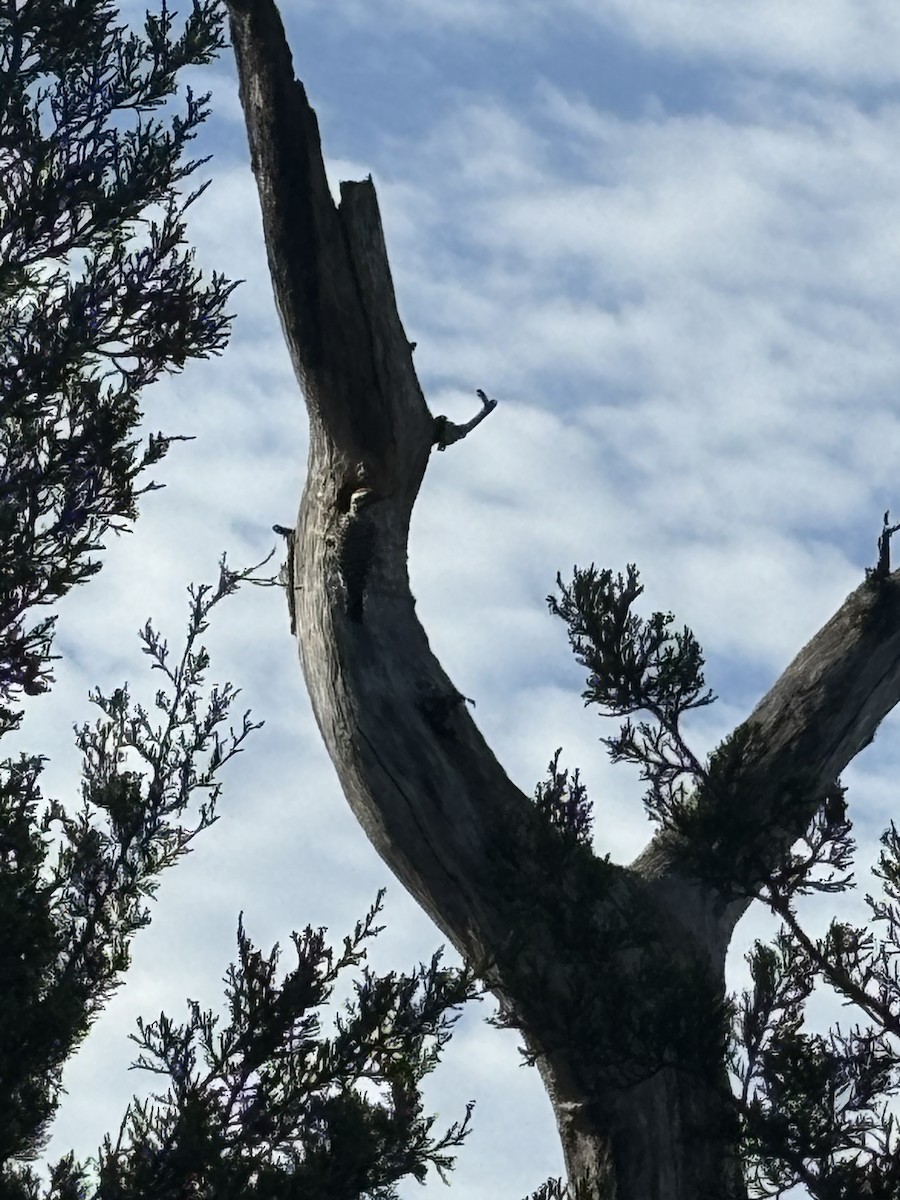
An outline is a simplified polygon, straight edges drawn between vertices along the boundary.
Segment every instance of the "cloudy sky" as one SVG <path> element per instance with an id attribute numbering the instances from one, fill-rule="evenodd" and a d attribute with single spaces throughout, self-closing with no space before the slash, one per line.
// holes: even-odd
<path id="1" fill-rule="evenodd" d="M 636 774 L 610 766 L 597 737 L 614 730 L 580 702 L 581 675 L 545 602 L 558 569 L 639 564 L 650 608 L 672 609 L 699 637 L 719 702 L 693 723 L 695 749 L 707 753 L 752 707 L 874 562 L 882 511 L 899 507 L 900 157 L 897 153 L 900 10 L 862 0 L 743 4 L 715 0 L 288 0 L 282 6 L 296 68 L 319 115 L 330 180 L 375 177 L 401 313 L 431 410 L 464 421 L 477 410 L 476 387 L 500 399 L 498 410 L 466 441 L 433 458 L 413 517 L 410 568 L 419 614 L 438 654 L 511 777 L 529 794 L 559 745 L 564 763 L 580 767 L 596 806 L 596 850 L 628 862 L 650 836 Z M 56 691 L 32 705 L 18 746 L 50 755 L 46 791 L 75 802 L 79 767 L 70 727 L 92 717 L 85 694 L 129 681 L 135 696 L 151 702 L 156 687 L 135 634 L 149 616 L 177 647 L 186 624 L 186 584 L 213 579 L 223 549 L 235 567 L 259 561 L 275 545 L 272 523 L 293 524 L 306 462 L 307 423 L 273 305 L 230 48 L 211 66 L 183 76 L 214 108 L 190 153 L 215 156 L 193 179 L 214 181 L 190 213 L 189 231 L 202 269 L 245 279 L 228 306 L 238 315 L 226 354 L 159 383 L 144 395 L 148 429 L 197 436 L 171 449 L 133 535 L 110 540 L 102 574 L 61 606 Z M 386 929 L 369 953 L 375 969 L 410 969 L 443 940 L 378 858 L 348 810 L 313 722 L 281 593 L 250 586 L 220 608 L 208 637 L 214 680 L 232 679 L 264 728 L 227 772 L 220 821 L 162 884 L 151 927 L 137 938 L 129 978 L 70 1067 L 50 1153 L 90 1154 L 149 1080 L 129 1071 L 135 1017 L 184 1016 L 186 996 L 218 1009 L 239 910 L 256 944 L 288 943 L 291 929 L 324 925 L 338 942 L 387 884 Z M 466 1014 L 425 1097 L 445 1125 L 475 1099 L 474 1132 L 459 1156 L 452 1189 L 458 1200 L 519 1199 L 563 1167 L 550 1109 L 535 1071 L 519 1066 L 516 1035 L 487 1027 L 484 1004 Z M 861 850 L 862 893 L 878 833 L 894 814 L 899 724 L 892 718 L 845 778 Z M 753 914 L 740 924 L 729 967 L 732 985 L 742 982 L 742 954 L 767 923 Z M 145 5 L 127 1 L 121 16 L 140 26 Z M 406 1182 L 403 1199 L 426 1193 Z M 427 1194 L 446 1194 L 435 1176 Z"/>

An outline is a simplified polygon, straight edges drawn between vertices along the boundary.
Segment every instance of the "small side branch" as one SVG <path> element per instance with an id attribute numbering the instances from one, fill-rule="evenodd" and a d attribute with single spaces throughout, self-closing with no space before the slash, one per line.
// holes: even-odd
<path id="1" fill-rule="evenodd" d="M 891 571 L 890 562 L 890 537 L 900 529 L 900 524 L 889 525 L 889 510 L 885 510 L 883 521 L 883 528 L 878 540 L 878 549 L 879 553 L 878 562 L 874 569 L 867 569 L 866 575 L 868 579 L 883 579 L 888 577 Z"/>
<path id="2" fill-rule="evenodd" d="M 281 570 L 280 580 L 285 588 L 288 602 L 291 634 L 296 636 L 296 608 L 294 554 L 294 547 L 295 529 L 276 524 L 272 528 L 275 533 L 285 538 L 287 545 L 287 559 Z"/>
<path id="3" fill-rule="evenodd" d="M 447 446 L 461 440 L 485 418 L 497 405 L 497 399 L 489 399 L 483 390 L 478 389 L 476 393 L 483 404 L 481 411 L 467 423 L 460 425 L 450 422 L 446 416 L 442 415 L 435 418 L 435 432 L 434 441 L 440 451 L 445 450 Z"/>

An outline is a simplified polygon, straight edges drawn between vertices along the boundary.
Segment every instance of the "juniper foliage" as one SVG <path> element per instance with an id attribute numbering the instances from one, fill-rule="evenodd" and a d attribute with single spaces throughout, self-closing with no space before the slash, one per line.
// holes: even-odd
<path id="1" fill-rule="evenodd" d="M 48 607 L 101 569 L 96 555 L 107 532 L 124 532 L 137 516 L 137 497 L 161 485 L 138 481 L 147 468 L 160 462 L 179 435 L 150 434 L 144 446 L 135 434 L 140 423 L 139 392 L 163 373 L 179 372 L 188 361 L 222 352 L 232 317 L 222 311 L 236 284 L 215 273 L 206 285 L 192 265 L 193 249 L 184 250 L 184 212 L 208 187 L 208 181 L 182 202 L 176 185 L 209 159 L 180 163 L 185 148 L 209 113 L 207 99 L 186 91 L 186 113 L 165 129 L 160 121 L 142 119 L 175 92 L 177 71 L 209 62 L 224 44 L 216 0 L 196 0 L 181 37 L 171 39 L 172 14 L 147 15 L 145 41 L 113 24 L 116 13 L 108 0 L 16 0 L 0 10 L 0 448 L 0 734 L 19 726 L 22 714 L 13 707 L 17 697 L 38 695 L 49 687 L 55 615 L 27 624 L 29 610 Z M 148 247 L 127 248 L 137 224 L 149 224 Z M 113 119 L 126 112 L 138 114 L 137 128 L 120 131 Z M 83 259 L 81 277 L 49 264 Z M 156 205 L 165 208 L 161 224 L 145 215 Z"/>

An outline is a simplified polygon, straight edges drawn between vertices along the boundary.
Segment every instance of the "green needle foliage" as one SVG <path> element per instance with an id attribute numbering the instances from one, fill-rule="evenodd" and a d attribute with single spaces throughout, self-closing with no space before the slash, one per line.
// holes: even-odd
<path id="1" fill-rule="evenodd" d="M 589 673 L 583 696 L 586 705 L 594 704 L 608 716 L 625 716 L 618 737 L 602 738 L 613 762 L 623 761 L 638 764 L 642 778 L 650 784 L 644 802 L 650 816 L 663 823 L 672 819 L 684 797 L 683 779 L 701 774 L 702 768 L 681 734 L 680 720 L 686 712 L 711 704 L 715 698 L 705 687 L 702 652 L 688 627 L 679 632 L 672 630 L 673 614 L 657 612 L 645 620 L 631 610 L 643 590 L 636 567 L 629 563 L 625 577 L 592 566 L 586 569 L 575 568 L 571 585 L 564 585 L 561 576 L 556 576 L 561 597 L 547 596 L 549 610 L 566 622 L 573 654 Z M 631 715 L 646 712 L 651 719 L 632 724 Z"/>
<path id="2" fill-rule="evenodd" d="M 143 415 L 138 406 L 139 391 L 157 378 L 225 348 L 231 318 L 222 311 L 236 285 L 215 274 L 206 287 L 192 266 L 193 250 L 184 251 L 184 213 L 209 184 L 204 184 L 181 203 L 176 184 L 209 159 L 179 164 L 179 158 L 210 110 L 187 89 L 187 116 L 173 119 L 171 132 L 150 119 L 123 133 L 108 124 L 115 113 L 153 111 L 175 92 L 175 74 L 186 65 L 209 63 L 224 43 L 215 0 L 196 1 L 181 38 L 170 40 L 171 14 L 147 18 L 147 43 L 113 25 L 115 10 L 105 1 L 27 0 L 0 7 L 0 463 L 0 733 L 18 726 L 22 716 L 11 705 L 20 694 L 37 695 L 49 687 L 54 616 L 26 625 L 27 610 L 52 604 L 101 569 L 96 554 L 107 531 L 122 532 L 136 518 L 138 496 L 160 485 L 150 482 L 138 487 L 139 475 L 162 459 L 177 436 L 151 435 L 143 448 L 135 433 Z M 129 250 L 126 245 L 137 223 L 149 224 L 149 248 Z M 48 264 L 83 255 L 84 271 L 80 279 Z M 165 205 L 161 225 L 143 215 L 152 205 Z M 56 78 L 52 86 L 36 86 L 47 75 Z"/>
<path id="3" fill-rule="evenodd" d="M 191 589 L 191 612 L 186 649 L 176 667 L 167 664 L 167 648 L 148 623 L 142 635 L 146 651 L 169 681 L 156 695 L 157 722 L 140 704 L 131 704 L 127 684 L 106 697 L 98 689 L 89 699 L 103 711 L 100 719 L 75 731 L 82 758 L 82 806 L 73 815 L 57 800 L 44 801 L 39 782 L 46 757 L 24 755 L 0 764 L 0 960 L 4 984 L 0 998 L 0 1161 L 33 1158 L 41 1147 L 60 1098 L 62 1068 L 128 970 L 131 938 L 150 921 L 149 905 L 162 871 L 187 853 L 196 834 L 213 823 L 221 786 L 214 777 L 258 726 L 244 713 L 240 729 L 220 736 L 238 692 L 229 685 L 211 688 L 203 706 L 208 655 L 196 642 L 207 626 L 207 614 L 248 576 L 228 571 L 223 561 L 218 587 Z M 198 791 L 207 795 L 194 819 L 183 820 Z M 127 760 L 144 770 L 125 768 Z"/>
<path id="4" fill-rule="evenodd" d="M 159 1074 L 168 1088 L 145 1103 L 131 1104 L 116 1138 L 106 1138 L 94 1164 L 78 1164 L 68 1155 L 54 1166 L 51 1190 L 42 1193 L 33 1171 L 21 1170 L 7 1194 L 24 1197 L 90 1196 L 100 1200 L 168 1200 L 187 1195 L 234 1200 L 244 1197 L 394 1200 L 397 1182 L 410 1174 L 422 1183 L 430 1164 L 444 1177 L 454 1163 L 448 1151 L 460 1145 L 467 1134 L 472 1106 L 439 1137 L 431 1136 L 435 1118 L 423 1116 L 419 1085 L 434 1067 L 458 1017 L 457 1008 L 477 994 L 471 973 L 441 968 L 441 953 L 408 975 L 391 973 L 379 978 L 364 967 L 353 997 L 336 1016 L 334 1035 L 323 1037 L 319 1010 L 327 1004 L 341 972 L 364 963 L 366 941 L 376 935 L 383 891 L 337 955 L 327 946 L 322 928 L 291 935 L 297 963 L 278 981 L 278 946 L 267 955 L 256 949 L 238 923 L 238 960 L 226 972 L 227 1021 L 189 1001 L 188 1020 L 180 1025 L 162 1013 L 155 1022 L 141 1022 L 133 1039 L 142 1050 L 134 1066 Z"/>

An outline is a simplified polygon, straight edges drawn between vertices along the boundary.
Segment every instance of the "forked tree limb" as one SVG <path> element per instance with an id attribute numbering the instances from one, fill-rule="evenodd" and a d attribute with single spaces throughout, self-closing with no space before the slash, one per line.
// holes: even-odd
<path id="1" fill-rule="evenodd" d="M 715 1018 L 724 990 L 724 958 L 733 927 L 747 903 L 686 875 L 675 836 L 661 832 L 629 868 L 582 854 L 559 859 L 531 801 L 511 782 L 471 719 L 466 703 L 432 653 L 416 613 L 407 573 L 408 521 L 434 445 L 447 442 L 448 423 L 431 415 L 418 382 L 396 303 L 373 182 L 342 183 L 336 206 L 326 180 L 317 122 L 294 68 L 273 0 L 226 0 L 276 306 L 311 419 L 308 471 L 292 546 L 294 601 L 302 666 L 317 722 L 345 795 L 377 851 L 462 954 L 482 962 L 486 979 L 535 1055 L 554 1106 L 571 1180 L 593 1181 L 597 1195 L 626 1200 L 692 1200 L 709 1189 L 722 1198 L 745 1196 L 735 1149 L 735 1129 Z M 760 736 L 725 804 L 738 801 L 770 835 L 763 846 L 764 865 L 775 867 L 841 772 L 900 698 L 900 573 L 862 585 L 802 652 L 748 719 Z M 800 797 L 787 814 L 781 801 L 787 785 Z M 694 1014 L 680 1025 L 670 1015 L 680 1003 Z"/>

